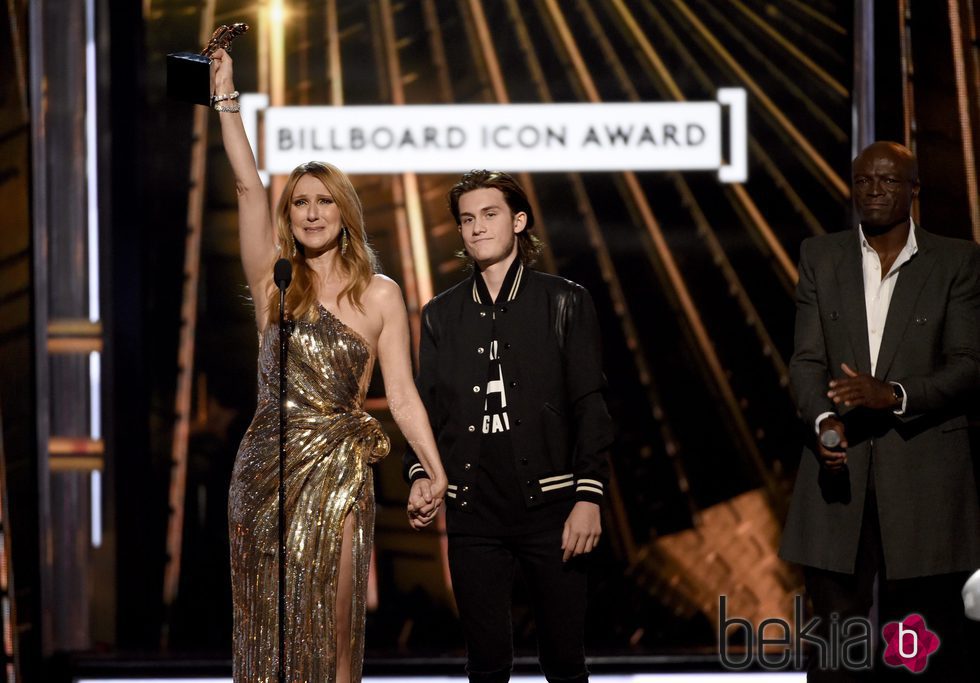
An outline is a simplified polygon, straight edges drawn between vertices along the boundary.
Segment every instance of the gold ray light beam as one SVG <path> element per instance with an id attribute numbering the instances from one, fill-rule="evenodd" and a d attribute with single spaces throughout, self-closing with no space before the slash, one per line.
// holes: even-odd
<path id="1" fill-rule="evenodd" d="M 795 7 L 801 12 L 833 31 L 841 35 L 847 35 L 846 28 L 835 22 L 811 6 L 809 2 L 801 0 L 785 0 L 783 1 Z"/>
<path id="2" fill-rule="evenodd" d="M 171 476 L 168 496 L 169 514 L 166 541 L 167 557 L 164 576 L 163 599 L 165 607 L 172 605 L 178 593 L 181 563 L 182 540 L 192 397 L 201 241 L 203 226 L 204 187 L 209 107 L 194 107 L 188 203 L 186 218 L 187 236 L 185 242 L 185 254 L 180 326 L 178 341 L 177 384 L 175 395 L 175 415 L 171 451 Z M 212 32 L 214 22 L 215 0 L 207 0 L 202 8 L 199 29 L 199 44 L 206 44 Z M 166 647 L 169 635 L 169 626 L 165 620 L 161 639 Z"/>
<path id="3" fill-rule="evenodd" d="M 848 98 L 851 94 L 846 88 L 780 33 L 776 29 L 740 0 L 730 0 L 731 4 L 778 45 L 795 59 L 807 68 L 817 79 L 821 81 L 842 98 Z"/>
<path id="4" fill-rule="evenodd" d="M 765 247 L 775 260 L 778 268 L 777 272 L 790 287 L 794 286 L 797 276 L 796 269 L 771 227 L 758 209 L 743 185 L 736 182 L 731 189 L 742 206 L 746 216 L 750 219 L 749 226 L 755 229 Z M 638 24 L 635 17 L 622 0 L 613 0 L 612 4 L 630 35 L 636 43 L 642 55 L 671 96 L 678 101 L 686 101 L 685 97 L 660 56 Z M 706 221 L 698 225 L 711 240 L 715 236 Z M 680 180 L 684 187 L 683 194 L 690 195 L 686 182 Z M 723 262 L 727 264 L 727 258 L 718 245 L 717 250 L 722 254 Z M 635 92 L 633 98 L 639 99 Z"/>
<path id="5" fill-rule="evenodd" d="M 784 68 L 790 61 L 771 59 L 760 50 L 756 41 L 746 36 L 734 22 L 728 19 L 717 5 L 705 0 L 694 0 L 700 4 L 699 17 L 709 15 L 721 24 L 731 42 L 739 45 L 760 63 L 764 70 L 776 81 L 770 89 L 783 93 L 787 93 L 800 103 L 821 126 L 838 142 L 845 142 L 849 140 L 849 134 L 830 116 L 819 106 L 810 94 L 810 90 L 801 86 L 799 79 L 788 73 Z"/>
<path id="6" fill-rule="evenodd" d="M 691 494 L 689 479 L 680 457 L 680 446 L 667 420 L 660 391 L 655 381 L 643 346 L 639 343 L 636 325 L 592 204 L 580 173 L 568 173 L 576 205 L 588 233 L 589 240 L 620 324 L 622 333 L 632 357 L 638 380 L 646 394 L 652 417 L 660 435 L 673 468 L 679 489 L 686 498 L 692 519 L 697 517 L 697 507 Z M 533 43 L 516 0 L 507 0 L 509 14 L 541 100 L 550 103 L 554 100 L 534 48 Z M 628 518 L 617 481 L 611 479 L 610 486 L 613 513 L 626 556 L 632 564 L 635 560 L 638 549 L 630 529 Z"/>
<path id="7" fill-rule="evenodd" d="M 960 17 L 959 4 L 956 0 L 948 0 L 948 9 L 951 33 L 952 58 L 955 76 L 958 116 L 960 127 L 968 202 L 973 237 L 976 242 L 980 242 L 980 194 L 978 190 L 976 158 L 974 154 L 973 128 L 971 124 L 971 106 L 967 82 L 966 63 L 963 47 L 964 43 L 963 30 Z"/>
<path id="8" fill-rule="evenodd" d="M 850 198 L 850 190 L 848 185 L 831 167 L 787 117 L 765 93 L 759 85 L 737 61 L 683 0 L 670 0 L 676 9 L 684 16 L 694 29 L 744 85 L 751 91 L 753 96 L 799 148 L 833 190 L 843 199 Z"/>
<path id="9" fill-rule="evenodd" d="M 731 294 L 739 306 L 748 325 L 752 327 L 764 355 L 771 364 L 782 386 L 788 386 L 788 371 L 784 361 L 756 309 L 689 185 L 681 174 L 669 174 L 685 205 L 689 208 L 699 236 L 704 241 L 727 283 Z M 638 25 L 634 16 L 621 0 L 613 0 L 612 5 L 660 78 L 664 88 L 678 101 L 686 100 L 674 78 L 663 66 L 664 62 Z M 608 63 L 612 66 L 614 74 L 630 100 L 639 101 L 640 96 L 633 86 L 624 67 L 588 3 L 580 0 L 579 6 L 584 15 L 589 17 L 589 24 L 595 27 L 594 32 L 602 47 Z M 767 222 L 759 215 L 753 218 L 756 229 L 764 235 L 768 235 L 767 244 L 771 254 L 785 253 L 777 242 L 774 249 L 771 242 L 776 239 Z M 746 197 L 739 197 L 744 207 L 756 208 L 746 192 Z M 790 263 L 793 277 L 796 271 Z M 741 184 L 736 184 L 737 188 L 745 189 Z M 781 262 L 782 269 L 786 268 L 785 262 Z"/>
<path id="10" fill-rule="evenodd" d="M 433 297 L 433 289 L 428 251 L 419 193 L 418 178 L 414 172 L 401 174 L 400 182 L 394 182 L 395 201 L 400 205 L 398 224 L 399 243 L 405 276 L 411 272 L 415 283 L 415 298 L 410 303 L 413 319 L 417 320 L 418 310 Z M 394 24 L 394 9 L 390 0 L 379 0 L 381 26 L 383 33 L 392 104 L 399 106 L 405 104 L 404 88 L 398 51 L 398 42 Z"/>
<path id="11" fill-rule="evenodd" d="M 740 408 L 739 403 L 678 266 L 670 250 L 665 237 L 635 174 L 631 172 L 624 172 L 621 177 L 641 221 L 646 228 L 660 265 L 660 269 L 678 308 L 683 314 L 687 329 L 700 353 L 699 357 L 703 362 L 710 380 L 717 390 L 731 420 L 737 438 L 762 480 L 773 504 L 780 499 L 778 487 L 766 465 Z M 590 102 L 600 102 L 601 98 L 576 42 L 556 0 L 539 0 L 544 6 L 581 87 Z"/>
<path id="12" fill-rule="evenodd" d="M 475 26 L 475 30 L 481 50 L 481 54 L 496 102 L 500 104 L 508 104 L 510 100 L 496 53 L 488 23 L 480 0 L 468 0 L 471 16 Z M 541 257 L 545 270 L 552 273 L 557 271 L 545 221 L 539 205 L 536 189 L 531 174 L 524 172 L 517 174 L 520 183 L 527 193 L 529 202 L 535 215 L 535 229 L 542 239 L 544 247 Z"/>

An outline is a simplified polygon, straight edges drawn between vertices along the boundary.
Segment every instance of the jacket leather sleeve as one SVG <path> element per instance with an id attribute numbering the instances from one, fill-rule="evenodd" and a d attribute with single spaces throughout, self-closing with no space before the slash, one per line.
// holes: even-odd
<path id="1" fill-rule="evenodd" d="M 905 412 L 898 417 L 905 422 L 929 412 L 960 408 L 976 397 L 980 386 L 980 246 L 968 245 L 965 257 L 961 259 L 951 284 L 942 334 L 942 365 L 929 375 L 894 378 L 905 390 L 907 399 Z"/>
<path id="2" fill-rule="evenodd" d="M 423 309 L 421 314 L 419 362 L 418 372 L 416 376 L 416 386 L 431 424 L 435 426 L 435 408 L 434 391 L 436 364 L 436 346 L 432 315 L 428 304 Z M 407 482 L 411 483 L 420 478 L 430 478 L 410 445 L 406 444 L 406 449 L 403 455 L 403 476 Z"/>
<path id="3" fill-rule="evenodd" d="M 808 247 L 813 243 L 808 239 L 801 244 L 799 279 L 796 292 L 796 314 L 794 344 L 794 351 L 789 364 L 789 372 L 793 391 L 802 417 L 807 425 L 813 425 L 820 414 L 827 412 L 836 413 L 835 404 L 825 395 L 831 375 L 827 363 L 827 354 L 818 303 L 814 270 Z"/>
<path id="4" fill-rule="evenodd" d="M 587 290 L 577 286 L 567 311 L 566 332 L 564 344 L 564 363 L 565 383 L 574 439 L 573 455 L 576 484 L 575 499 L 601 504 L 608 484 L 609 474 L 609 453 L 614 433 L 611 419 L 602 393 L 606 384 L 602 368 L 601 339 L 598 321 L 592 299 Z"/>

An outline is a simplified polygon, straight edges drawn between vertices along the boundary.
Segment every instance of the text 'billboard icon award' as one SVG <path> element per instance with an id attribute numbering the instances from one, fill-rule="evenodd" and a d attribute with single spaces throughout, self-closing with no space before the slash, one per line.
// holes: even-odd
<path id="1" fill-rule="evenodd" d="M 241 22 L 230 25 L 222 25 L 215 30 L 207 45 L 201 53 L 185 52 L 167 54 L 167 92 L 169 97 L 191 103 L 209 106 L 211 102 L 210 69 L 211 55 L 220 48 L 230 52 L 230 45 L 233 40 L 249 30 L 249 26 Z"/>

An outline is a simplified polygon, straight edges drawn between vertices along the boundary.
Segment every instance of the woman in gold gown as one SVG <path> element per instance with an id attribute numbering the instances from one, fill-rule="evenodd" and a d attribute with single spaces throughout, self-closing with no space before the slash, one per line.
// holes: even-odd
<path id="1" fill-rule="evenodd" d="M 376 273 L 374 254 L 367 243 L 360 200 L 346 175 L 329 164 L 309 162 L 291 172 L 271 219 L 268 202 L 233 96 L 217 102 L 225 150 L 236 178 L 242 263 L 255 308 L 259 339 L 257 411 L 238 451 L 230 489 L 229 512 L 234 615 L 234 680 L 238 683 L 274 682 L 278 664 L 278 293 L 272 279 L 274 261 L 283 256 L 292 261 L 293 277 L 286 295 L 286 316 L 292 323 L 287 364 L 286 511 L 286 681 L 311 683 L 359 681 L 361 677 L 367 574 L 373 538 L 374 506 L 371 464 L 387 455 L 389 444 L 377 421 L 362 409 L 375 358 L 380 362 L 391 414 L 432 478 L 429 496 L 440 503 L 447 484 L 427 417 L 412 380 L 408 318 L 400 290 L 392 280 Z M 212 56 L 215 96 L 234 94 L 231 58 L 221 49 Z"/>

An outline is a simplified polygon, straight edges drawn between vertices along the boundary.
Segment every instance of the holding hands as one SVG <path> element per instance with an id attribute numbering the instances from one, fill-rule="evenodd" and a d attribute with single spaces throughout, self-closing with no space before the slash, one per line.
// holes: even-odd
<path id="1" fill-rule="evenodd" d="M 416 530 L 420 530 L 431 524 L 443 503 L 448 483 L 444 477 L 436 480 L 425 478 L 416 479 L 412 484 L 407 503 L 407 513 L 410 526 Z"/>

